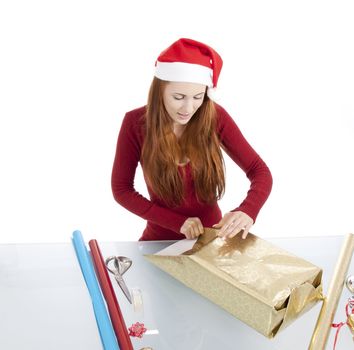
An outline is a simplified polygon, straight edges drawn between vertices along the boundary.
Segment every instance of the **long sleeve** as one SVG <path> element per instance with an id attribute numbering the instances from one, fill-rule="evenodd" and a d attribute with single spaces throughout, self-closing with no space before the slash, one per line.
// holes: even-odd
<path id="1" fill-rule="evenodd" d="M 119 133 L 111 180 L 113 194 L 116 201 L 128 210 L 144 219 L 152 222 L 160 226 L 178 233 L 187 216 L 182 215 L 170 209 L 163 207 L 152 202 L 136 191 L 134 187 L 134 180 L 137 166 L 140 160 L 143 141 L 143 137 L 141 131 L 141 124 L 140 120 L 145 108 L 140 108 L 126 114 L 122 122 L 121 128 Z"/>
<path id="2" fill-rule="evenodd" d="M 237 125 L 231 117 L 221 106 L 217 105 L 218 117 L 218 130 L 220 139 L 224 149 L 231 158 L 245 173 L 250 182 L 250 187 L 246 197 L 238 207 L 232 210 L 233 211 L 241 210 L 250 216 L 255 221 L 260 210 L 270 194 L 272 186 L 272 177 L 270 171 L 265 163 L 245 139 Z"/>

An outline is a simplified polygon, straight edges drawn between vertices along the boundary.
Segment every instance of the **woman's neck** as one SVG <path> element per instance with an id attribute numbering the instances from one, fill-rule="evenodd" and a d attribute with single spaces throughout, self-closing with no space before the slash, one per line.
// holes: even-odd
<path id="1" fill-rule="evenodd" d="M 185 129 L 185 125 L 181 125 L 176 123 L 174 123 L 173 127 L 173 131 L 177 138 L 178 139 L 180 138 L 183 133 L 184 129 Z"/>

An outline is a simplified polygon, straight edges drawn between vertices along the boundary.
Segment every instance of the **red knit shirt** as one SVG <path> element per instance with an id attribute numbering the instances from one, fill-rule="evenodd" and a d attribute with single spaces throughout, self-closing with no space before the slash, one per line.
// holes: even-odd
<path id="1" fill-rule="evenodd" d="M 185 192 L 187 196 L 181 205 L 172 209 L 170 208 L 148 188 L 150 199 L 145 198 L 134 189 L 134 179 L 137 166 L 140 160 L 144 137 L 143 132 L 145 106 L 126 113 L 122 123 L 118 138 L 116 153 L 112 173 L 112 189 L 115 200 L 128 210 L 148 221 L 140 240 L 176 240 L 186 238 L 183 234 L 179 233 L 181 227 L 188 217 L 199 217 L 204 227 L 210 227 L 220 221 L 222 214 L 216 201 L 213 205 L 198 202 L 195 191 L 189 163 L 185 164 L 186 175 L 184 179 Z M 233 160 L 245 173 L 251 183 L 246 197 L 239 206 L 231 211 L 242 211 L 248 215 L 255 221 L 259 212 L 269 195 L 272 185 L 272 178 L 269 169 L 260 157 L 248 143 L 231 117 L 220 105 L 215 104 L 217 113 L 217 132 L 223 146 L 227 153 Z"/>

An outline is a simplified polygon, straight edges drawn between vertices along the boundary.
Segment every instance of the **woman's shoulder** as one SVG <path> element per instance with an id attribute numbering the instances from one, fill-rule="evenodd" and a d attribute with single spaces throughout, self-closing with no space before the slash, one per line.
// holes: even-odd
<path id="1" fill-rule="evenodd" d="M 146 106 L 144 106 L 131 110 L 127 112 L 126 113 L 123 119 L 122 126 L 126 129 L 130 130 L 130 132 L 141 134 L 141 131 L 145 123 L 145 118 L 144 118 L 146 111 Z"/>
<path id="2" fill-rule="evenodd" d="M 126 112 L 125 119 L 127 119 L 131 122 L 137 122 L 142 120 L 146 112 L 146 106 L 142 106 Z"/>
<path id="3" fill-rule="evenodd" d="M 143 141 L 144 130 L 145 120 L 146 106 L 143 106 L 126 112 L 121 125 L 121 134 L 128 135 L 131 139 L 135 139 L 141 145 Z"/>
<path id="4" fill-rule="evenodd" d="M 215 102 L 214 103 L 215 109 L 218 115 L 220 114 L 224 114 L 227 113 L 225 109 L 219 104 Z"/>
<path id="5" fill-rule="evenodd" d="M 230 115 L 226 110 L 225 108 L 218 104 L 214 102 L 215 109 L 216 113 L 217 120 L 217 124 L 219 128 L 219 129 L 230 123 L 235 123 L 233 119 Z"/>

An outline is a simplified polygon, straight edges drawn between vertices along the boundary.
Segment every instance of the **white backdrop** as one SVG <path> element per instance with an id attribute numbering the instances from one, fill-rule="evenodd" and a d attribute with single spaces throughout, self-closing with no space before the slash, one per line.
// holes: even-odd
<path id="1" fill-rule="evenodd" d="M 117 136 L 124 112 L 145 104 L 155 60 L 161 51 L 180 37 L 187 37 L 208 43 L 223 56 L 224 67 L 219 80 L 219 101 L 235 119 L 245 136 L 270 167 L 274 180 L 273 190 L 251 231 L 261 236 L 331 235 L 354 232 L 354 168 L 353 163 L 354 137 L 354 20 L 354 3 L 350 0 L 317 1 L 313 0 L 226 1 L 142 1 L 68 0 L 64 1 L 44 0 L 23 1 L 11 0 L 0 3 L 0 233 L 0 242 L 45 242 L 68 241 L 73 230 L 80 229 L 87 239 L 110 240 L 137 240 L 146 222 L 118 205 L 113 198 L 110 186 L 110 178 Z M 235 208 L 245 196 L 249 184 L 245 175 L 227 159 L 227 192 L 220 204 L 224 211 Z M 135 187 L 143 193 L 147 193 L 139 169 Z"/>

